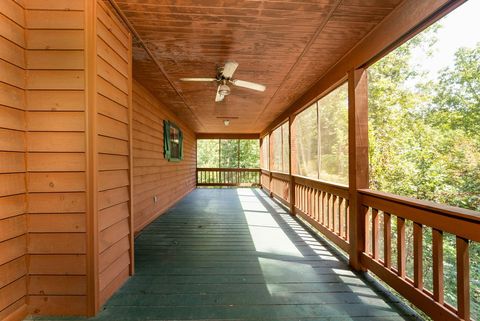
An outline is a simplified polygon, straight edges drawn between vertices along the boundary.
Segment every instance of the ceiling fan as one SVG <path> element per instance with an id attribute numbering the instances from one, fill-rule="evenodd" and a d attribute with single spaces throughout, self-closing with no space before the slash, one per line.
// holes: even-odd
<path id="1" fill-rule="evenodd" d="M 263 85 L 247 81 L 233 79 L 233 75 L 238 66 L 238 63 L 233 61 L 229 61 L 222 67 L 218 68 L 217 76 L 214 78 L 180 78 L 181 81 L 207 82 L 211 82 L 215 81 L 219 83 L 215 99 L 215 102 L 219 102 L 223 100 L 225 96 L 229 95 L 231 91 L 228 82 L 236 86 L 255 90 L 263 92 L 267 88 Z"/>

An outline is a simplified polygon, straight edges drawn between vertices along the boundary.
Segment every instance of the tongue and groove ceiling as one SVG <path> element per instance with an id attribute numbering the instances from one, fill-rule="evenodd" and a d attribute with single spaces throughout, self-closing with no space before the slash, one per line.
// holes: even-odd
<path id="1" fill-rule="evenodd" d="M 155 58 L 155 63 L 138 42 L 134 42 L 133 57 L 133 71 L 135 79 L 150 90 L 154 95 L 198 133 L 259 133 L 301 96 L 332 66 L 399 4 L 400 0 L 188 0 L 114 0 Z M 232 93 L 219 103 L 214 102 L 217 83 L 181 82 L 181 77 L 215 77 L 217 68 L 232 59 L 240 64 L 233 78 L 260 83 L 267 86 L 266 92 L 262 92 L 231 86 Z M 223 117 L 231 118 L 230 127 L 223 126 Z"/>

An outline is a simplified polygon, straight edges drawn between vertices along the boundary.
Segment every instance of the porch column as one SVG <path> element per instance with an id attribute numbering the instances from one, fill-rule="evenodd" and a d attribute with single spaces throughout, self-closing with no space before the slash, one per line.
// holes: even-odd
<path id="1" fill-rule="evenodd" d="M 350 200 L 349 233 L 350 247 L 349 260 L 351 267 L 357 270 L 364 270 L 360 261 L 361 255 L 365 248 L 365 216 L 366 212 L 358 201 L 358 189 L 368 188 L 369 184 L 368 169 L 368 98 L 367 75 L 366 69 L 351 70 L 348 74 L 348 92 L 349 110 L 348 114 L 349 140 L 349 194 Z"/>

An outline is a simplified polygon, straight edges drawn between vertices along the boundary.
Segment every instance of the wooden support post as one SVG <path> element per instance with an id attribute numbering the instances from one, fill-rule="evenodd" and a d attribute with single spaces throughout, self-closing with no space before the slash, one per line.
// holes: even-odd
<path id="1" fill-rule="evenodd" d="M 87 263 L 86 274 L 87 281 L 86 288 L 86 312 L 88 316 L 94 316 L 98 311 L 100 307 L 99 290 L 98 267 L 99 240 L 98 235 L 98 183 L 97 179 L 98 167 L 97 134 L 97 114 L 95 96 L 96 98 L 96 79 L 97 75 L 96 60 L 96 37 L 97 33 L 96 24 L 97 11 L 96 2 L 92 1 L 85 1 L 85 44 L 84 55 L 85 63 L 85 91 L 84 95 L 85 99 L 86 157 L 86 174 L 87 186 L 86 201 L 87 205 L 86 220 L 86 234 L 87 240 L 86 265 Z"/>
<path id="2" fill-rule="evenodd" d="M 348 75 L 349 109 L 348 113 L 349 133 L 349 191 L 350 201 L 349 234 L 350 246 L 349 261 L 353 269 L 358 270 L 364 270 L 360 261 L 361 255 L 365 250 L 365 216 L 363 212 L 362 206 L 359 201 L 358 189 L 368 188 L 368 103 L 367 72 L 364 68 L 350 71 Z"/>
<path id="3" fill-rule="evenodd" d="M 273 152 L 273 146 L 272 137 L 273 137 L 270 132 L 268 135 L 269 137 L 269 158 L 268 156 L 269 164 L 269 196 L 273 198 L 273 193 L 272 189 L 273 185 L 272 173 L 273 157 L 272 158 Z"/>
<path id="4" fill-rule="evenodd" d="M 289 117 L 289 140 L 288 144 L 289 148 L 289 167 L 290 189 L 290 213 L 291 215 L 295 215 L 295 180 L 293 175 L 293 171 L 295 167 L 294 164 L 296 164 L 296 158 L 295 149 L 293 148 L 294 144 L 292 143 L 294 138 L 294 117 L 293 115 Z"/>

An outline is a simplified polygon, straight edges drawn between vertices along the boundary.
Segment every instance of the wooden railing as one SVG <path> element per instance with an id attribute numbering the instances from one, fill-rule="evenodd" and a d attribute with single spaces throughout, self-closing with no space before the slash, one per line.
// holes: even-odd
<path id="1" fill-rule="evenodd" d="M 469 245 L 470 241 L 480 242 L 480 218 L 479 213 L 454 207 L 444 206 L 409 198 L 368 190 L 359 190 L 359 201 L 362 206 L 366 224 L 365 229 L 365 249 L 361 258 L 362 265 L 375 274 L 435 320 L 470 320 L 470 298 Z M 444 254 L 443 245 L 446 232 L 455 236 L 456 260 L 456 294 L 457 308 L 445 302 L 444 269 Z M 432 265 L 432 278 L 433 292 L 424 287 L 424 265 L 428 260 Z M 407 258 L 411 259 L 411 254 L 407 255 L 407 239 L 413 240 L 413 275 L 407 275 Z M 427 229 L 431 231 L 431 249 L 427 253 L 424 248 L 424 235 Z M 396 244 L 392 244 L 392 230 L 396 231 Z M 392 257 L 396 259 L 396 264 L 392 264 Z M 380 228 L 383 232 L 383 237 L 379 234 Z M 383 247 L 383 256 L 379 253 Z"/>
<path id="2" fill-rule="evenodd" d="M 361 264 L 365 270 L 369 270 L 435 320 L 470 320 L 470 280 L 469 243 L 480 242 L 480 213 L 459 208 L 447 206 L 365 189 L 353 191 L 356 195 L 361 219 L 357 223 L 363 231 L 363 240 L 358 244 Z M 309 178 L 276 173 L 262 170 L 262 188 L 267 189 L 271 195 L 294 210 L 293 214 L 298 215 L 309 223 L 331 241 L 351 255 L 356 253 L 349 242 L 350 228 L 350 192 L 348 187 L 317 181 Z M 456 260 L 456 308 L 445 301 L 444 271 L 444 239 L 446 234 L 451 234 L 455 238 Z M 431 267 L 428 278 L 432 280 L 432 289 L 424 285 L 425 275 L 424 267 L 431 262 Z M 431 243 L 426 244 L 424 234 L 431 231 Z M 423 246 L 429 246 L 428 254 Z M 293 205 L 289 201 L 293 194 Z M 289 192 L 293 183 L 293 193 Z M 406 253 L 409 248 L 412 253 Z"/>
<path id="3" fill-rule="evenodd" d="M 298 214 L 310 224 L 325 235 L 343 250 L 348 251 L 349 247 L 349 235 L 348 231 L 349 227 L 349 192 L 348 187 L 331 184 L 313 180 L 305 177 L 281 173 L 262 170 L 262 188 L 266 189 L 271 195 L 287 206 L 291 206 L 291 198 L 294 194 L 294 206 L 295 214 Z M 293 183 L 294 193 L 291 193 L 292 183 Z"/>
<path id="4" fill-rule="evenodd" d="M 260 186 L 260 177 L 261 169 L 228 168 L 197 168 L 196 172 L 197 178 L 197 186 Z"/>
<path id="5" fill-rule="evenodd" d="M 295 212 L 300 215 L 337 245 L 345 251 L 349 251 L 348 229 L 349 215 L 349 194 L 348 187 L 340 186 L 313 180 L 303 177 L 293 176 L 293 181 L 295 185 Z"/>

